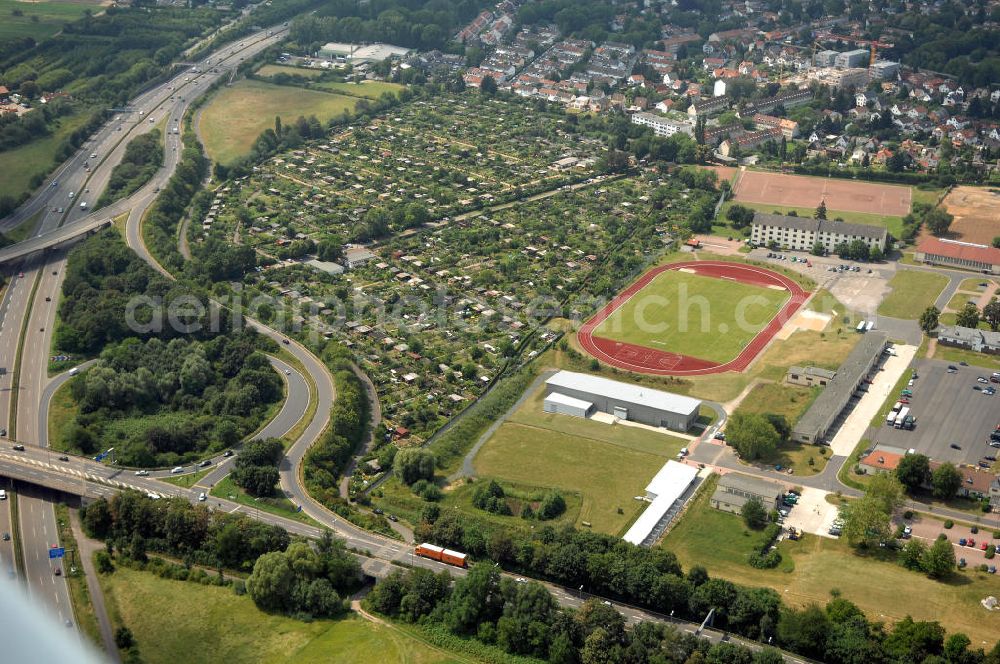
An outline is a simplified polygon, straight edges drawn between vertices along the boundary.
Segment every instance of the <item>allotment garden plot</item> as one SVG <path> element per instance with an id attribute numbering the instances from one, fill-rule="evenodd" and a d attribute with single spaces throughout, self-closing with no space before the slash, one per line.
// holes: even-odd
<path id="1" fill-rule="evenodd" d="M 791 280 L 772 271 L 744 264 L 709 261 L 693 261 L 659 267 L 645 274 L 600 311 L 580 329 L 579 338 L 583 347 L 595 357 L 618 367 L 639 372 L 682 375 L 744 369 L 805 300 L 808 295 Z"/>
<path id="2" fill-rule="evenodd" d="M 273 264 L 248 281 L 247 297 L 262 294 L 275 300 L 275 310 L 298 309 L 296 320 L 351 347 L 361 366 L 375 382 L 387 421 L 408 430 L 411 438 L 423 438 L 466 405 L 495 377 L 525 338 L 530 340 L 521 357 L 532 357 L 554 338 L 553 333 L 529 334 L 549 316 L 579 310 L 583 316 L 593 311 L 595 298 L 609 298 L 665 248 L 669 227 L 683 218 L 701 195 L 679 185 L 675 179 L 651 173 L 646 176 L 600 182 L 576 191 L 558 191 L 550 197 L 447 222 L 438 222 L 391 237 L 362 250 L 369 258 L 342 273 L 324 271 L 324 265 L 290 260 Z M 231 237 L 238 198 L 232 190 L 219 196 L 219 218 L 227 220 L 212 230 L 213 237 Z M 280 236 L 322 240 L 323 234 L 309 230 L 308 223 L 293 219 L 282 226 Z M 263 256 L 280 249 L 274 239 L 257 247 Z"/>

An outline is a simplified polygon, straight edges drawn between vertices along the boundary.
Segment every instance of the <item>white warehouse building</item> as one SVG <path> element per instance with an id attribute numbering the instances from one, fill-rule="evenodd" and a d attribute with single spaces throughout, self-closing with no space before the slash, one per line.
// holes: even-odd
<path id="1" fill-rule="evenodd" d="M 624 540 L 636 545 L 649 546 L 658 538 L 669 521 L 684 503 L 678 503 L 694 482 L 698 472 L 698 468 L 670 460 L 663 466 L 646 487 L 646 500 L 650 501 L 649 505 L 638 518 L 623 537 Z"/>
<path id="2" fill-rule="evenodd" d="M 695 424 L 702 402 L 696 399 L 642 386 L 624 383 L 597 376 L 567 371 L 560 371 L 546 381 L 546 393 L 543 405 L 545 412 L 585 417 L 596 411 L 607 413 L 621 419 L 679 431 L 687 431 Z"/>

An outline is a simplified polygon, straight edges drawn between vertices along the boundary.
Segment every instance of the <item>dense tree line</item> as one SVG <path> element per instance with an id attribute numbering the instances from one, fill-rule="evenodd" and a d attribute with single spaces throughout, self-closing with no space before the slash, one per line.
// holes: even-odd
<path id="1" fill-rule="evenodd" d="M 143 232 L 151 252 L 164 267 L 173 274 L 183 269 L 184 262 L 177 245 L 178 226 L 208 173 L 208 161 L 194 131 L 185 126 L 183 138 L 184 148 L 174 172 L 149 210 L 143 225 Z"/>
<path id="2" fill-rule="evenodd" d="M 339 479 L 351 458 L 363 441 L 368 428 L 370 407 L 362 382 L 346 365 L 342 365 L 334 374 L 334 381 L 337 397 L 331 410 L 330 425 L 321 439 L 311 447 L 305 457 L 303 471 L 306 486 L 312 496 L 324 504 L 331 505 L 339 498 Z"/>
<path id="3" fill-rule="evenodd" d="M 493 3 L 483 0 L 461 0 L 445 3 L 434 0 L 383 0 L 373 3 L 357 3 L 352 0 L 333 0 L 324 4 L 316 14 L 299 17 L 292 22 L 290 38 L 310 52 L 314 52 L 326 42 L 335 41 L 358 43 L 382 41 L 422 50 L 443 49 L 454 34 L 480 11 Z"/>
<path id="4" fill-rule="evenodd" d="M 174 304 L 192 297 L 192 291 L 186 286 L 166 279 L 130 250 L 116 231 L 106 230 L 82 242 L 73 249 L 68 260 L 59 311 L 60 323 L 55 334 L 55 345 L 61 350 L 71 353 L 94 354 L 110 343 L 133 337 L 144 339 L 155 336 L 165 341 L 185 333 L 182 327 L 199 330 L 193 333 L 196 338 L 206 338 L 212 328 L 208 307 L 186 313 Z M 168 309 L 174 309 L 180 326 L 169 325 L 165 315 L 160 317 L 158 326 L 156 316 Z M 223 316 L 220 322 L 224 331 L 228 320 Z M 144 301 L 150 306 L 135 306 Z"/>
<path id="5" fill-rule="evenodd" d="M 251 329 L 219 335 L 205 342 L 179 337 L 166 342 L 154 338 L 143 341 L 133 338 L 109 345 L 102 353 L 97 364 L 72 381 L 70 390 L 80 410 L 69 430 L 68 443 L 83 453 L 90 454 L 108 446 L 115 446 L 117 459 L 126 466 L 166 466 L 198 457 L 207 451 L 218 452 L 236 443 L 259 426 L 269 406 L 282 398 L 282 382 L 260 349 L 269 342 Z M 116 424 L 123 419 L 137 423 L 124 432 Z"/>
<path id="6" fill-rule="evenodd" d="M 361 573 L 359 562 L 344 548 L 343 541 L 335 539 L 325 530 L 315 548 L 306 541 L 294 542 L 283 551 L 271 551 L 258 558 L 246 583 L 246 591 L 259 608 L 266 611 L 283 613 L 304 619 L 335 617 L 348 609 L 347 602 L 342 598 L 360 587 Z"/>
<path id="7" fill-rule="evenodd" d="M 102 498 L 81 509 L 81 519 L 85 530 L 89 536 L 106 541 L 111 548 L 140 559 L 145 551 L 158 551 L 200 565 L 247 571 L 251 570 L 258 558 L 267 553 L 286 550 L 290 542 L 290 536 L 283 528 L 262 523 L 242 515 L 210 510 L 203 503 L 195 506 L 183 499 L 151 499 L 136 491 L 124 491 L 113 496 L 110 500 Z"/>
<path id="8" fill-rule="evenodd" d="M 611 662 L 701 664 L 776 664 L 783 661 L 780 651 L 766 648 L 755 651 L 728 641 L 716 645 L 666 624 L 645 622 L 628 629 L 623 616 L 614 608 L 591 598 L 578 609 L 562 609 L 544 586 L 534 581 L 523 583 L 502 576 L 494 566 L 482 562 L 454 582 L 446 571 L 436 574 L 422 568 L 395 572 L 379 583 L 364 601 L 367 609 L 457 637 L 471 638 L 514 656 L 526 656 L 557 663 L 603 664 Z M 946 637 L 939 623 L 915 621 L 907 617 L 888 630 L 879 623 L 870 623 L 856 605 L 842 598 L 833 598 L 824 608 L 814 604 L 800 610 L 780 607 L 780 598 L 772 591 L 758 591 L 758 596 L 739 596 L 728 582 L 707 579 L 703 572 L 691 573 L 698 585 L 691 600 L 702 611 L 705 605 L 731 602 L 725 613 L 750 620 L 753 615 L 766 622 L 761 628 L 786 649 L 831 663 L 871 661 L 893 663 L 923 662 L 997 664 L 1000 660 L 1000 643 L 988 653 L 970 649 L 970 639 L 961 633 Z M 770 607 L 762 616 L 755 604 Z"/>
<path id="9" fill-rule="evenodd" d="M 137 137 L 127 144 L 122 160 L 112 171 L 107 187 L 95 205 L 95 208 L 100 208 L 121 198 L 127 197 L 149 181 L 163 162 L 164 151 L 161 133 L 157 128 L 150 132 Z"/>

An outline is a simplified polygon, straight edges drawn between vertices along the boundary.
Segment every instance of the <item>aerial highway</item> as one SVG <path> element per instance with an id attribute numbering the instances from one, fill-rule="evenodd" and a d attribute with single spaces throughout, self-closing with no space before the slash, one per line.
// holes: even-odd
<path id="1" fill-rule="evenodd" d="M 173 173 L 181 153 L 180 133 L 184 115 L 192 102 L 206 92 L 219 79 L 230 75 L 232 69 L 285 37 L 288 28 L 275 27 L 246 37 L 242 42 L 225 46 L 188 68 L 181 69 L 174 77 L 141 94 L 110 120 L 46 181 L 30 199 L 16 211 L 0 222 L 0 230 L 8 230 L 30 220 L 37 214 L 42 215 L 37 232 L 30 238 L 0 250 L 0 264 L 67 242 L 84 233 L 106 226 L 117 216 L 135 210 L 145 211 Z M 120 163 L 129 141 L 160 126 L 164 132 L 164 164 L 149 182 L 132 195 L 95 211 L 93 206 L 108 183 L 114 166 Z"/>
<path id="2" fill-rule="evenodd" d="M 109 224 L 114 217 L 133 210 L 141 217 L 172 174 L 180 158 L 180 124 L 190 103 L 242 61 L 284 37 L 285 30 L 272 28 L 247 37 L 240 43 L 227 45 L 193 66 L 197 72 L 185 68 L 171 79 L 139 95 L 129 106 L 130 112 L 115 116 L 44 184 L 26 204 L 0 223 L 0 230 L 37 219 L 37 232 L 25 241 L 8 247 L 0 262 L 25 261 L 10 271 L 11 281 L 0 302 L 0 366 L 7 371 L 0 378 L 0 428 L 5 436 L 17 437 L 27 446 L 47 446 L 47 417 L 40 405 L 49 383 L 48 362 L 65 262 L 64 252 L 41 254 L 39 250 L 58 246 L 90 230 Z M 21 542 L 12 542 L 24 551 L 30 592 L 37 595 L 63 623 L 72 626 L 72 610 L 64 575 L 55 576 L 56 563 L 40 557 L 54 541 L 57 528 L 54 511 L 45 494 L 30 491 L 20 499 Z M 130 196 L 93 213 L 91 207 L 107 184 L 114 166 L 120 163 L 128 142 L 158 126 L 164 127 L 164 163 L 149 183 Z M 19 375 L 15 413 L 12 399 L 14 373 Z"/>

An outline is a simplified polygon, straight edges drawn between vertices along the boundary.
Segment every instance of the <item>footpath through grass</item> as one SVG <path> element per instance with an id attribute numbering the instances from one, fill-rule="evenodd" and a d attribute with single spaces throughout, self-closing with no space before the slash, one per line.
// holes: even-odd
<path id="1" fill-rule="evenodd" d="M 318 620 L 308 623 L 259 611 L 248 596 L 238 596 L 228 587 L 206 586 L 190 582 L 163 579 L 151 573 L 119 567 L 115 572 L 101 578 L 115 629 L 125 625 L 132 631 L 143 661 L 149 664 L 212 664 L 223 661 L 235 664 L 304 664 L 335 663 L 352 664 L 369 661 L 421 664 L 453 664 L 479 661 L 467 655 L 453 654 L 425 643 L 390 625 L 374 624 L 352 615 L 339 620 Z"/>
<path id="2" fill-rule="evenodd" d="M 925 309 L 933 304 L 948 282 L 948 277 L 944 275 L 922 270 L 898 269 L 888 285 L 892 290 L 879 306 L 878 311 L 880 315 L 896 318 L 914 320 L 918 319 Z"/>
<path id="3" fill-rule="evenodd" d="M 686 570 L 696 564 L 705 566 L 711 576 L 725 578 L 736 583 L 774 588 L 791 606 L 804 606 L 810 603 L 826 604 L 834 589 L 864 610 L 870 619 L 891 623 L 911 614 L 915 620 L 937 620 L 950 632 L 964 632 L 976 643 L 983 641 L 994 642 L 1000 630 L 1000 612 L 986 612 L 978 602 L 985 597 L 1000 594 L 1000 577 L 966 569 L 944 581 L 935 581 L 896 564 L 894 554 L 858 555 L 843 541 L 806 534 L 799 542 L 786 540 L 777 545 L 784 561 L 774 570 L 757 570 L 745 560 L 756 539 L 739 517 L 710 508 L 709 499 L 714 486 L 709 484 L 663 541 L 663 547 L 674 552 Z"/>

